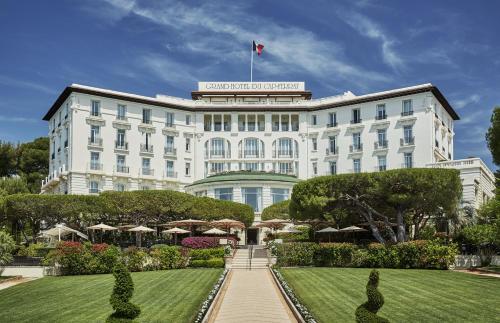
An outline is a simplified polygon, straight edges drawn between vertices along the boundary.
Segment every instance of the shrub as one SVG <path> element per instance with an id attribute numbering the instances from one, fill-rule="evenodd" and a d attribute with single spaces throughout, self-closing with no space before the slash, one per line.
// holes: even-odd
<path id="1" fill-rule="evenodd" d="M 277 257 L 277 266 L 309 266 L 313 265 L 315 252 L 319 249 L 319 245 L 315 243 L 301 242 L 295 243 L 286 243 L 277 245 L 276 251 Z"/>
<path id="2" fill-rule="evenodd" d="M 143 271 L 149 268 L 147 266 L 149 258 L 147 252 L 139 248 L 135 247 L 128 247 L 124 252 L 124 259 L 128 270 L 132 272 Z"/>
<path id="3" fill-rule="evenodd" d="M 110 298 L 110 303 L 114 311 L 114 313 L 109 317 L 108 322 L 116 322 L 116 319 L 127 319 L 131 320 L 139 316 L 141 310 L 137 305 L 130 303 L 130 299 L 133 295 L 134 287 L 131 276 L 124 264 L 118 263 L 114 269 L 113 274 L 115 278 L 115 283 L 112 294 Z"/>
<path id="4" fill-rule="evenodd" d="M 420 257 L 423 251 L 423 245 L 425 245 L 425 241 L 411 241 L 409 242 L 405 242 L 394 245 L 393 247 L 398 255 L 398 268 L 416 268 L 420 267 L 421 262 Z"/>
<path id="5" fill-rule="evenodd" d="M 314 257 L 314 266 L 340 267 L 347 267 L 352 265 L 354 252 L 357 248 L 356 246 L 350 243 L 327 243 L 319 245 L 321 246 L 316 250 Z"/>
<path id="6" fill-rule="evenodd" d="M 12 254 L 11 254 L 15 247 L 15 243 L 11 236 L 6 232 L 4 231 L 0 231 L 0 265 L 4 265 L 11 262 L 12 260 Z"/>
<path id="7" fill-rule="evenodd" d="M 207 260 L 211 258 L 223 258 L 225 254 L 224 248 L 220 247 L 219 248 L 201 249 L 193 249 L 189 251 L 189 255 L 192 260 Z"/>
<path id="8" fill-rule="evenodd" d="M 22 245 L 19 249 L 17 253 L 18 256 L 39 257 L 42 257 L 46 255 L 49 250 L 48 249 L 44 243 L 33 243 L 27 246 Z"/>
<path id="9" fill-rule="evenodd" d="M 153 248 L 150 253 L 154 269 L 161 269 L 161 270 L 178 268 L 182 267 L 183 263 L 180 248 L 175 246 L 168 246 L 164 245 L 159 247 Z"/>
<path id="10" fill-rule="evenodd" d="M 442 245 L 435 241 L 429 241 L 424 248 L 422 264 L 423 264 L 424 268 L 447 269 L 454 264 L 455 258 L 458 252 L 458 248 L 455 244 L 447 245 Z"/>
<path id="11" fill-rule="evenodd" d="M 194 249 L 213 248 L 218 246 L 218 238 L 208 237 L 187 237 L 182 240 L 181 244 L 185 247 Z"/>
<path id="12" fill-rule="evenodd" d="M 368 250 L 368 256 L 365 261 L 364 267 L 379 268 L 397 268 L 399 263 L 398 258 L 397 250 L 396 250 L 391 247 L 387 247 L 381 244 L 377 243 L 373 243 L 368 245 L 367 252 Z"/>
<path id="13" fill-rule="evenodd" d="M 193 260 L 191 261 L 190 262 L 190 266 L 193 267 L 206 267 L 207 265 L 207 260 Z"/>
<path id="14" fill-rule="evenodd" d="M 270 220 L 275 218 L 282 219 L 289 219 L 289 208 L 290 200 L 285 200 L 273 204 L 263 209 L 261 216 L 262 221 Z"/>
<path id="15" fill-rule="evenodd" d="M 225 263 L 224 262 L 223 258 L 212 258 L 206 261 L 206 267 L 211 268 L 224 268 Z"/>
<path id="16" fill-rule="evenodd" d="M 372 270 L 370 274 L 368 282 L 366 288 L 366 293 L 368 300 L 357 308 L 355 314 L 356 322 L 361 323 L 383 323 L 390 322 L 386 319 L 378 316 L 376 314 L 384 304 L 384 299 L 382 294 L 378 290 L 379 276 L 379 272 L 376 270 Z"/>

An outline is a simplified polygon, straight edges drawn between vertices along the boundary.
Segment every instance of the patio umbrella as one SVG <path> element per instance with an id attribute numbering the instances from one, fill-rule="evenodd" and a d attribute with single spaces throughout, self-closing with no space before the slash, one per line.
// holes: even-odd
<path id="1" fill-rule="evenodd" d="M 220 235 L 225 234 L 228 232 L 215 228 L 213 228 L 204 232 L 203 233 L 203 234 L 212 235 Z"/>
<path id="2" fill-rule="evenodd" d="M 263 221 L 255 226 L 258 227 L 265 227 L 273 229 L 271 230 L 283 228 L 287 223 L 290 223 L 290 221 L 282 219 L 276 219 L 277 218 L 274 219 Z"/>
<path id="3" fill-rule="evenodd" d="M 205 225 L 209 223 L 207 221 L 192 219 L 186 219 L 184 220 L 173 221 L 168 224 L 170 225 L 179 226 L 179 227 L 186 226 L 190 228 L 190 235 L 192 235 L 192 231 L 194 226 L 196 226 Z"/>
<path id="4" fill-rule="evenodd" d="M 338 231 L 343 232 L 353 232 L 351 233 L 358 232 L 364 232 L 368 231 L 368 230 L 355 226 L 348 226 L 350 227 L 343 228 Z M 354 238 L 353 241 L 354 242 L 355 242 Z"/>
<path id="5" fill-rule="evenodd" d="M 288 229 L 278 230 L 277 233 L 301 233 L 303 232 L 299 230 L 294 228 L 286 228 Z"/>
<path id="6" fill-rule="evenodd" d="M 128 230 L 128 231 L 132 232 L 136 232 L 136 242 L 138 245 L 138 247 L 141 247 L 141 233 L 144 232 L 155 232 L 155 230 L 141 225 Z"/>
<path id="7" fill-rule="evenodd" d="M 61 241 L 61 237 L 65 236 L 69 234 L 73 234 L 73 233 L 82 238 L 88 240 L 88 236 L 78 231 L 68 227 L 63 224 L 56 224 L 55 227 L 41 232 L 42 234 L 47 236 L 58 237 L 58 241 Z"/>
<path id="8" fill-rule="evenodd" d="M 169 233 L 174 234 L 174 238 L 175 240 L 174 244 L 177 245 L 177 234 L 180 234 L 189 233 L 190 231 L 175 227 L 167 230 L 163 230 L 162 233 Z"/>
<path id="9" fill-rule="evenodd" d="M 225 218 L 227 219 L 216 220 L 211 222 L 210 224 L 216 227 L 220 227 L 225 229 L 226 231 L 226 238 L 228 238 L 229 234 L 231 228 L 237 228 L 244 229 L 245 227 L 244 223 L 240 221 L 235 220 Z"/>
<path id="10" fill-rule="evenodd" d="M 328 227 L 317 231 L 315 232 L 319 233 L 328 233 L 329 241 L 330 243 L 331 241 L 331 237 L 330 233 L 333 233 L 341 231 L 332 227 Z"/>
<path id="11" fill-rule="evenodd" d="M 104 231 L 108 231 L 117 230 L 118 228 L 107 225 L 103 223 L 99 223 L 101 224 L 94 225 L 87 228 L 87 229 L 94 230 L 100 230 L 102 231 L 101 238 L 101 242 L 102 244 L 102 240 Z"/>

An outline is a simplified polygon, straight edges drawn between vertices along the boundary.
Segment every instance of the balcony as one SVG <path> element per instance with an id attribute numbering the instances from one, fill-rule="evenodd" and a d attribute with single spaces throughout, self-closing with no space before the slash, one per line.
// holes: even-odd
<path id="1" fill-rule="evenodd" d="M 115 172 L 117 173 L 128 174 L 129 172 L 129 167 L 124 165 L 117 165 L 115 168 Z"/>
<path id="2" fill-rule="evenodd" d="M 103 164 L 98 162 L 93 162 L 89 163 L 89 170 L 94 171 L 102 171 L 103 169 Z"/>
<path id="3" fill-rule="evenodd" d="M 226 150 L 210 150 L 208 156 L 206 154 L 206 158 L 207 158 L 209 155 L 211 159 L 231 158 L 231 155 L 230 150 L 224 151 Z"/>
<path id="4" fill-rule="evenodd" d="M 239 158 L 264 158 L 264 151 L 252 150 L 242 150 L 244 151 L 239 151 Z"/>
<path id="5" fill-rule="evenodd" d="M 298 158 L 298 154 L 296 151 L 295 153 L 291 150 L 274 150 L 273 153 L 273 158 Z"/>
<path id="6" fill-rule="evenodd" d="M 295 171 L 292 166 L 292 168 L 288 169 L 276 169 L 275 168 L 274 173 L 280 174 L 289 175 L 297 176 L 296 172 Z"/>
<path id="7" fill-rule="evenodd" d="M 361 144 L 351 145 L 350 145 L 349 149 L 350 153 L 355 153 L 364 151 L 363 150 L 363 144 L 359 143 Z"/>
<path id="8" fill-rule="evenodd" d="M 128 120 L 128 119 L 125 115 L 121 115 L 117 114 L 116 119 L 116 120 L 121 121 L 127 122 Z"/>
<path id="9" fill-rule="evenodd" d="M 414 112 L 415 111 L 411 110 L 409 111 L 405 111 L 401 112 L 401 116 L 404 117 L 408 116 L 412 116 Z"/>
<path id="10" fill-rule="evenodd" d="M 89 146 L 98 147 L 102 147 L 103 143 L 103 142 L 102 138 L 95 136 L 88 138 L 88 144 Z"/>
<path id="11" fill-rule="evenodd" d="M 350 124 L 358 124 L 362 122 L 362 119 L 360 118 L 356 118 L 358 119 L 354 119 L 350 121 Z"/>
<path id="12" fill-rule="evenodd" d="M 164 155 L 169 156 L 176 156 L 177 152 L 177 149 L 173 147 L 164 147 Z"/>
<path id="13" fill-rule="evenodd" d="M 140 153 L 154 154 L 153 153 L 153 145 L 140 144 Z"/>
<path id="14" fill-rule="evenodd" d="M 49 174 L 42 182 L 41 186 L 42 190 L 59 183 L 61 178 L 63 178 L 64 179 L 67 174 L 66 164 L 61 165 L 58 169 L 51 172 Z"/>
<path id="15" fill-rule="evenodd" d="M 374 148 L 375 150 L 388 149 L 388 141 L 386 140 L 382 141 L 378 141 L 374 143 Z"/>
<path id="16" fill-rule="evenodd" d="M 382 114 L 379 115 L 378 113 L 375 117 L 375 120 L 383 120 L 387 119 L 387 115 L 384 113 Z"/>
<path id="17" fill-rule="evenodd" d="M 145 125 L 152 125 L 152 121 L 151 119 L 143 118 L 142 120 L 142 124 Z"/>
<path id="18" fill-rule="evenodd" d="M 122 141 L 115 141 L 115 149 L 119 150 L 128 151 L 128 142 Z"/>
<path id="19" fill-rule="evenodd" d="M 326 155 L 329 156 L 337 156 L 338 154 L 338 146 L 334 146 L 336 147 L 331 147 L 326 149 Z"/>
<path id="20" fill-rule="evenodd" d="M 153 177 L 154 175 L 154 169 L 152 169 L 148 167 L 142 167 L 140 170 L 140 175 L 145 176 L 149 176 Z"/>
<path id="21" fill-rule="evenodd" d="M 401 147 L 410 146 L 414 146 L 415 144 L 415 138 L 413 137 L 409 137 L 405 138 L 401 138 L 400 141 L 400 145 Z"/>
<path id="22" fill-rule="evenodd" d="M 164 179 L 176 179 L 178 177 L 178 173 L 172 170 L 166 170 L 164 174 Z"/>

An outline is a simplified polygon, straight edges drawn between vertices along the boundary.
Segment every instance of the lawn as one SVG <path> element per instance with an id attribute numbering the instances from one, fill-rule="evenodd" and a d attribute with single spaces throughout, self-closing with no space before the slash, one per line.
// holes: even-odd
<path id="1" fill-rule="evenodd" d="M 379 288 L 385 299 L 385 304 L 379 312 L 380 316 L 387 318 L 392 322 L 500 322 L 500 278 L 478 276 L 469 274 L 449 271 L 427 270 L 410 270 L 380 269 L 380 281 Z M 307 306 L 319 322 L 354 322 L 354 314 L 356 307 L 366 301 L 365 289 L 370 269 L 340 268 L 290 268 L 281 270 L 282 274 L 303 304 Z"/>
<path id="2" fill-rule="evenodd" d="M 113 275 L 90 275 L 84 276 L 48 277 L 19 285 L 0 291 L 0 322 L 103 322 L 112 311 L 109 300 L 114 283 Z M 132 273 L 135 289 L 132 301 L 140 306 L 142 311 L 136 322 L 192 322 L 201 304 L 205 299 L 222 272 L 222 269 L 182 269 L 175 270 Z"/>

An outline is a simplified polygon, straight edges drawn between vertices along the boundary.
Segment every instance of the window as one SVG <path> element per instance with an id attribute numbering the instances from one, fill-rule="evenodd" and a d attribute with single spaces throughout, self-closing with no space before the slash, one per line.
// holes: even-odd
<path id="1" fill-rule="evenodd" d="M 255 162 L 249 162 L 251 163 L 247 163 L 241 164 L 240 162 L 240 170 L 253 171 L 258 171 L 259 169 L 259 163 Z"/>
<path id="2" fill-rule="evenodd" d="M 279 115 L 272 115 L 271 120 L 272 118 L 272 131 L 279 131 Z"/>
<path id="3" fill-rule="evenodd" d="M 174 168 L 174 161 L 168 160 L 166 162 L 166 177 L 172 178 L 175 177 Z"/>
<path id="4" fill-rule="evenodd" d="M 151 162 L 149 158 L 142 158 L 142 174 L 145 175 L 153 175 L 153 170 L 149 167 L 151 166 Z"/>
<path id="5" fill-rule="evenodd" d="M 192 151 L 191 150 L 191 142 L 190 138 L 185 138 L 185 150 L 188 152 Z"/>
<path id="6" fill-rule="evenodd" d="M 406 116 L 413 115 L 412 100 L 410 99 L 406 100 L 403 100 L 402 105 L 402 116 Z"/>
<path id="7" fill-rule="evenodd" d="M 69 135 L 69 128 L 65 128 L 65 139 L 64 146 L 65 148 L 68 147 Z"/>
<path id="8" fill-rule="evenodd" d="M 361 171 L 361 163 L 360 159 L 353 159 L 353 169 L 354 173 L 360 173 Z"/>
<path id="9" fill-rule="evenodd" d="M 313 162 L 312 165 L 313 174 L 316 175 L 318 174 L 317 162 Z"/>
<path id="10" fill-rule="evenodd" d="M 337 136 L 330 136 L 329 139 L 329 147 L 328 152 L 335 155 L 337 153 L 337 149 L 336 140 Z"/>
<path id="11" fill-rule="evenodd" d="M 224 115 L 224 131 L 231 131 L 231 115 Z"/>
<path id="12" fill-rule="evenodd" d="M 153 147 L 151 144 L 151 133 L 145 132 L 144 134 L 143 132 L 144 140 L 144 144 L 141 144 L 141 152 L 147 152 L 152 153 L 153 151 Z"/>
<path id="13" fill-rule="evenodd" d="M 117 109 L 117 119 L 120 120 L 126 120 L 126 106 L 121 104 L 118 104 Z"/>
<path id="14" fill-rule="evenodd" d="M 291 115 L 291 130 L 294 131 L 299 131 L 299 115 Z"/>
<path id="15" fill-rule="evenodd" d="M 262 209 L 262 188 L 258 187 L 245 187 L 247 188 L 242 188 L 242 192 L 244 203 L 249 205 L 253 208 L 255 212 L 260 212 Z"/>
<path id="16" fill-rule="evenodd" d="M 360 109 L 353 109 L 352 112 L 352 118 L 351 123 L 354 124 L 359 123 L 361 122 L 361 118 Z"/>
<path id="17" fill-rule="evenodd" d="M 311 124 L 313 125 L 317 125 L 317 115 L 312 115 L 311 118 Z"/>
<path id="18" fill-rule="evenodd" d="M 376 108 L 376 120 L 382 120 L 387 118 L 386 114 L 385 105 L 386 104 L 378 104 Z"/>
<path id="19" fill-rule="evenodd" d="M 379 148 L 386 148 L 387 146 L 387 133 L 386 129 L 378 129 L 377 132 L 377 137 L 378 141 L 375 145 Z"/>
<path id="20" fill-rule="evenodd" d="M 174 136 L 167 135 L 165 138 L 165 153 L 175 153 L 174 146 Z"/>
<path id="21" fill-rule="evenodd" d="M 238 131 L 245 131 L 246 129 L 246 115 L 238 115 Z"/>
<path id="22" fill-rule="evenodd" d="M 93 101 L 95 100 L 91 101 L 91 115 L 94 116 L 100 116 L 100 102 L 98 101 Z"/>
<path id="23" fill-rule="evenodd" d="M 211 131 L 212 129 L 212 115 L 204 115 L 204 131 Z"/>
<path id="24" fill-rule="evenodd" d="M 151 117 L 151 113 L 152 113 L 151 109 L 144 109 L 142 110 L 143 114 L 142 123 L 147 124 L 151 124 L 152 122 Z"/>
<path id="25" fill-rule="evenodd" d="M 404 153 L 404 168 L 412 168 L 413 166 L 413 157 L 411 152 L 409 153 Z"/>
<path id="26" fill-rule="evenodd" d="M 413 144 L 414 142 L 414 140 L 412 128 L 414 128 L 410 125 L 408 125 L 403 127 L 404 137 L 404 143 L 407 144 Z"/>
<path id="27" fill-rule="evenodd" d="M 334 112 L 330 112 L 328 116 L 328 122 L 327 127 L 335 127 L 337 126 L 336 113 Z"/>
<path id="28" fill-rule="evenodd" d="M 278 149 L 278 157 L 291 157 L 293 156 L 292 151 L 292 139 L 288 138 L 280 138 L 278 141 L 279 146 Z"/>
<path id="29" fill-rule="evenodd" d="M 174 113 L 168 112 L 166 112 L 165 117 L 165 126 L 168 127 L 173 127 L 174 125 Z"/>
<path id="30" fill-rule="evenodd" d="M 195 196 L 199 197 L 203 197 L 207 196 L 207 191 L 205 190 L 201 190 L 203 191 L 199 191 L 195 192 Z"/>
<path id="31" fill-rule="evenodd" d="M 100 136 L 99 138 L 100 130 L 100 126 L 92 125 L 91 126 L 90 139 L 90 143 L 93 144 L 98 144 L 99 142 Z"/>
<path id="32" fill-rule="evenodd" d="M 122 173 L 128 173 L 128 167 L 126 167 L 126 156 L 124 155 L 117 155 L 117 162 L 116 171 Z"/>
<path id="33" fill-rule="evenodd" d="M 190 176 L 191 174 L 191 164 L 190 162 L 186 162 L 185 165 L 185 176 Z"/>
<path id="34" fill-rule="evenodd" d="M 286 200 L 289 198 L 289 189 L 279 188 L 271 188 L 271 196 L 273 205 L 275 203 L 277 203 Z"/>
<path id="35" fill-rule="evenodd" d="M 64 110 L 65 111 L 65 115 L 64 119 L 67 119 L 68 118 L 69 110 L 69 103 L 66 103 Z"/>
<path id="36" fill-rule="evenodd" d="M 256 116 L 254 115 L 247 115 L 248 129 L 248 131 L 255 131 L 256 127 Z"/>
<path id="37" fill-rule="evenodd" d="M 360 133 L 353 133 L 353 151 L 357 151 L 362 149 L 361 138 Z"/>
<path id="38" fill-rule="evenodd" d="M 224 139 L 220 138 L 213 138 L 211 141 L 211 150 L 210 155 L 211 157 L 215 156 L 224 157 L 225 153 L 224 144 Z"/>
<path id="39" fill-rule="evenodd" d="M 219 188 L 214 190 L 215 196 L 215 198 L 221 200 L 225 200 L 232 201 L 233 199 L 233 189 L 232 187 L 230 188 Z"/>
<path id="40" fill-rule="evenodd" d="M 222 131 L 222 115 L 214 115 L 213 118 L 214 127 L 214 131 Z"/>
<path id="41" fill-rule="evenodd" d="M 244 142 L 244 154 L 245 158 L 247 158 L 254 157 L 254 158 L 259 156 L 259 140 L 255 138 L 246 138 Z"/>
<path id="42" fill-rule="evenodd" d="M 150 190 L 150 187 L 147 185 L 143 185 L 141 186 L 141 190 L 147 191 L 145 190 Z"/>
<path id="43" fill-rule="evenodd" d="M 99 183 L 96 181 L 90 181 L 89 186 L 89 193 L 99 193 Z"/>
<path id="44" fill-rule="evenodd" d="M 186 125 L 190 125 L 191 123 L 191 115 L 186 115 L 185 117 L 185 121 Z"/>
<path id="45" fill-rule="evenodd" d="M 126 133 L 124 129 L 117 129 L 117 134 L 115 146 L 118 149 L 126 149 L 125 135 Z"/>
<path id="46" fill-rule="evenodd" d="M 287 115 L 281 115 L 281 131 L 289 131 L 289 116 Z"/>
<path id="47" fill-rule="evenodd" d="M 125 185 L 122 183 L 117 183 L 116 186 L 115 190 L 121 192 L 125 191 Z"/>
<path id="48" fill-rule="evenodd" d="M 265 115 L 258 115 L 257 118 L 258 127 L 258 131 L 265 131 Z"/>
<path id="49" fill-rule="evenodd" d="M 98 152 L 91 152 L 90 155 L 91 153 L 90 169 L 93 170 L 99 170 L 101 169 L 100 160 L 100 153 Z"/>
<path id="50" fill-rule="evenodd" d="M 282 174 L 292 174 L 293 172 L 293 166 L 291 162 L 279 162 L 277 166 L 278 166 L 276 170 L 274 171 Z"/>
<path id="51" fill-rule="evenodd" d="M 211 168 L 211 173 L 220 173 L 225 171 L 225 163 L 221 162 L 214 162 L 210 164 Z"/>
<path id="52" fill-rule="evenodd" d="M 337 162 L 335 161 L 330 161 L 329 166 L 331 176 L 332 175 L 336 175 L 337 173 Z"/>
<path id="53" fill-rule="evenodd" d="M 386 156 L 378 156 L 378 171 L 385 171 L 386 169 Z"/>
<path id="54" fill-rule="evenodd" d="M 312 149 L 313 151 L 317 151 L 317 138 L 311 138 L 312 145 Z"/>

